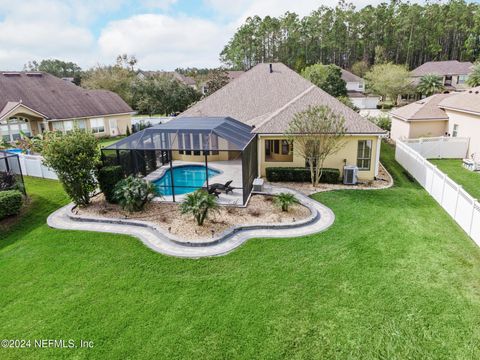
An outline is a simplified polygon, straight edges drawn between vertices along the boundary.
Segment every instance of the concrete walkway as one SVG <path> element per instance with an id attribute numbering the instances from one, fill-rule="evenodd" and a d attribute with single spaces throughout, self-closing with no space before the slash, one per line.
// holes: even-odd
<path id="1" fill-rule="evenodd" d="M 221 240 L 200 246 L 193 246 L 186 243 L 180 243 L 171 240 L 168 235 L 148 226 L 135 225 L 96 221 L 87 221 L 70 216 L 71 205 L 60 208 L 48 217 L 47 222 L 50 227 L 69 230 L 77 230 L 103 232 L 123 234 L 137 237 L 147 246 L 153 250 L 166 255 L 185 258 L 197 258 L 224 255 L 234 250 L 251 238 L 274 238 L 297 237 L 317 233 L 325 230 L 333 224 L 335 217 L 333 213 L 329 208 L 297 191 L 290 189 L 268 186 L 264 192 L 270 194 L 276 194 L 282 192 L 294 193 L 298 200 L 316 213 L 315 219 L 306 224 L 293 225 L 288 228 L 276 228 L 272 225 L 263 229 L 242 229 L 230 234 L 225 235 Z"/>

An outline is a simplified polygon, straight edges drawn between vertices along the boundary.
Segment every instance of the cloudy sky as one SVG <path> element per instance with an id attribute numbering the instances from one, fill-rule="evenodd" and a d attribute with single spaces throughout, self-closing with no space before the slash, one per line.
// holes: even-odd
<path id="1" fill-rule="evenodd" d="M 135 54 L 139 61 L 138 66 L 143 69 L 164 70 L 190 66 L 207 67 L 220 65 L 218 57 L 224 45 L 247 16 L 258 14 L 262 16 L 269 15 L 277 16 L 287 11 L 293 11 L 304 16 L 322 4 L 332 4 L 332 1 L 322 0 L 131 0 L 0 0 L 0 70 L 21 70 L 27 61 L 48 58 L 57 58 L 75 62 L 84 67 L 100 64 L 111 64 L 119 53 Z M 376 0 L 358 0 L 352 2 L 358 7 L 381 2 Z"/>

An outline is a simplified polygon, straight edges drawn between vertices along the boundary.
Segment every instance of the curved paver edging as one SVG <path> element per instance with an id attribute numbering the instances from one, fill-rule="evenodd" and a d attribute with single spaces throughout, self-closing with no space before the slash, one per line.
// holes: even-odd
<path id="1" fill-rule="evenodd" d="M 233 226 L 225 230 L 217 236 L 205 241 L 201 241 L 189 242 L 168 232 L 164 229 L 149 221 L 128 219 L 110 218 L 98 217 L 94 218 L 82 215 L 79 215 L 72 213 L 76 206 L 71 203 L 66 208 L 67 216 L 74 221 L 99 223 L 128 225 L 133 226 L 145 227 L 160 233 L 171 241 L 182 246 L 200 247 L 213 245 L 228 240 L 229 236 L 238 232 L 246 230 L 275 229 L 288 229 L 300 227 L 310 224 L 319 217 L 319 213 L 314 207 L 301 204 L 309 209 L 311 213 L 307 218 L 297 222 L 291 223 L 258 224 L 252 225 L 239 225 Z"/>
<path id="2" fill-rule="evenodd" d="M 334 223 L 335 216 L 329 208 L 297 191 L 290 189 L 274 187 L 269 194 L 277 194 L 281 192 L 293 192 L 303 205 L 313 209 L 311 217 L 301 223 L 295 223 L 263 226 L 255 225 L 239 227 L 220 238 L 198 246 L 191 246 L 191 244 L 179 243 L 173 240 L 163 232 L 159 231 L 157 227 L 133 220 L 128 220 L 135 223 L 124 223 L 122 219 L 108 219 L 113 221 L 105 222 L 102 218 L 90 219 L 78 219 L 71 212 L 73 205 L 68 205 L 57 210 L 48 217 L 47 222 L 49 226 L 62 229 L 92 231 L 116 233 L 134 236 L 138 238 L 147 246 L 153 250 L 167 255 L 179 257 L 194 258 L 223 255 L 228 253 L 235 249 L 251 238 L 278 238 L 304 236 L 324 231 Z"/>

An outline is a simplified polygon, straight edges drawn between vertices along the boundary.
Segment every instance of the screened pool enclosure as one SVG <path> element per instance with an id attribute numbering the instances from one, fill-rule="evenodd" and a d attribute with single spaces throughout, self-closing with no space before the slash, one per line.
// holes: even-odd
<path id="1" fill-rule="evenodd" d="M 6 151 L 0 150 L 0 191 L 9 189 L 8 185 L 14 184 L 15 188 L 17 188 L 26 194 L 25 189 L 23 175 L 19 157 L 17 154 Z"/>
<path id="2" fill-rule="evenodd" d="M 221 202 L 241 205 L 245 204 L 252 190 L 252 184 L 258 173 L 257 158 L 257 141 L 250 126 L 229 117 L 186 117 L 174 119 L 167 123 L 145 129 L 102 149 L 102 159 L 105 165 L 121 165 L 126 175 L 141 174 L 148 180 L 154 183 L 166 200 L 180 201 L 183 195 L 201 188 L 205 189 L 218 196 Z"/>

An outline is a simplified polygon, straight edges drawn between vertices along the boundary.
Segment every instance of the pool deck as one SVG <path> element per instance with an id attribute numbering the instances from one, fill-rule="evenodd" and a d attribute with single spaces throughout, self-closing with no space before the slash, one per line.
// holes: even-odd
<path id="1" fill-rule="evenodd" d="M 208 162 L 208 168 L 219 171 L 220 173 L 209 178 L 208 181 L 209 185 L 216 183 L 224 184 L 228 181 L 233 180 L 231 187 L 237 188 L 227 195 L 223 192 L 219 195 L 218 202 L 221 205 L 236 205 L 241 206 L 243 202 L 242 181 L 242 165 L 241 160 L 230 160 L 226 161 L 216 161 Z M 155 181 L 164 175 L 166 171 L 170 169 L 170 165 L 166 164 L 146 176 L 144 180 L 151 181 Z M 175 160 L 171 164 L 174 167 L 190 165 L 205 165 L 204 163 Z M 173 202 L 173 196 L 169 195 L 154 199 L 154 201 L 160 201 Z M 175 195 L 175 201 L 182 201 L 186 194 Z M 206 188 L 206 182 L 202 185 Z"/>

